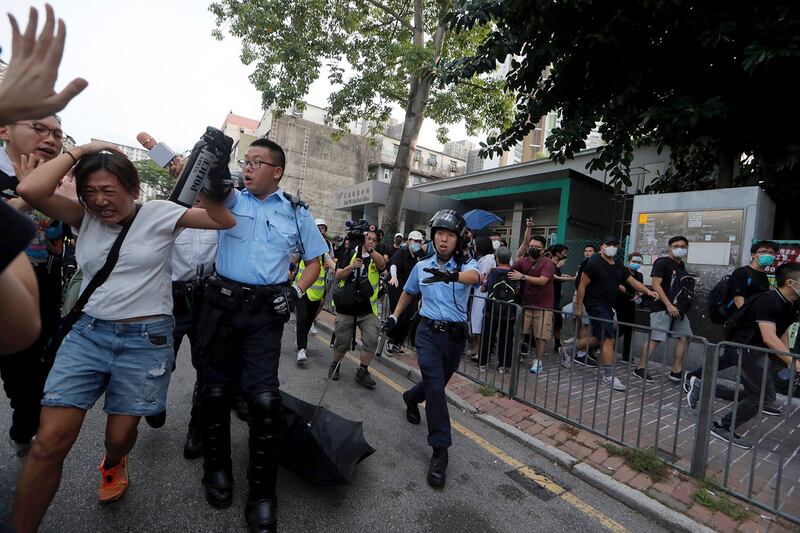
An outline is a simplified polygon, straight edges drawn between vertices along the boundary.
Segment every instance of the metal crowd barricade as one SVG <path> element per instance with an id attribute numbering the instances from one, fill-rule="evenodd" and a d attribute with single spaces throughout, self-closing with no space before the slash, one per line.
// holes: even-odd
<path id="1" fill-rule="evenodd" d="M 730 342 L 720 342 L 704 365 L 698 412 L 696 439 L 699 445 L 695 457 L 697 464 L 693 464 L 692 474 L 712 478 L 724 489 L 760 507 L 780 515 L 796 523 L 800 523 L 800 500 L 797 496 L 800 489 L 800 401 L 794 397 L 797 387 L 797 377 L 794 371 L 783 372 L 787 382 L 786 396 L 775 394 L 775 369 L 787 368 L 777 355 L 790 356 L 794 364 L 800 356 L 759 347 Z M 753 448 L 748 449 L 735 446 L 732 433 L 727 440 L 711 437 L 711 426 L 715 415 L 721 418 L 740 402 L 749 403 L 755 414 L 743 427 L 735 428 L 741 423 L 741 410 L 734 411 L 730 419 L 730 428 Z M 782 410 L 780 416 L 767 416 L 763 409 L 768 406 Z"/>
<path id="2" fill-rule="evenodd" d="M 480 333 L 472 332 L 480 337 L 477 343 L 478 353 L 472 354 L 466 351 L 458 371 L 462 375 L 493 390 L 500 390 L 513 397 L 519 376 L 519 348 L 522 323 L 522 308 L 518 304 L 494 300 L 475 293 L 471 298 L 484 301 Z"/>
<path id="3" fill-rule="evenodd" d="M 606 338 L 603 330 L 596 353 L 597 368 L 575 361 L 579 351 L 578 346 L 586 336 L 591 337 L 591 324 L 587 327 L 572 315 L 559 310 L 525 307 L 524 311 L 529 313 L 546 312 L 561 315 L 563 319 L 562 337 L 572 334 L 573 342 L 566 344 L 561 352 L 547 351 L 542 361 L 543 368 L 538 374 L 526 370 L 535 357 L 534 341 L 529 341 L 528 354 L 520 354 L 520 362 L 525 365 L 516 388 L 515 398 L 561 419 L 598 434 L 621 445 L 638 448 L 653 448 L 666 460 L 685 471 L 689 471 L 694 451 L 695 435 L 695 418 L 686 412 L 685 396 L 680 383 L 672 383 L 666 376 L 670 369 L 677 339 L 667 332 L 667 338 L 649 358 L 648 368 L 656 383 L 648 383 L 633 374 L 637 359 L 649 349 L 649 341 L 652 329 L 641 325 L 588 316 L 592 322 L 611 323 L 614 333 L 611 346 L 615 377 L 625 386 L 622 392 L 605 383 L 602 358 L 602 345 Z M 687 352 L 707 354 L 709 341 L 701 337 L 688 337 Z M 621 361 L 616 349 L 622 346 L 621 330 L 633 337 L 629 362 Z M 523 338 L 536 337 L 531 319 L 528 331 L 523 331 Z M 565 354 L 571 365 L 561 365 Z"/>

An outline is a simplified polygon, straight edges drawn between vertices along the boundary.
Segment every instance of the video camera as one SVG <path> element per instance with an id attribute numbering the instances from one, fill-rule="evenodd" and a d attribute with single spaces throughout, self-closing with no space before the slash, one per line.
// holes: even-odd
<path id="1" fill-rule="evenodd" d="M 345 224 L 348 229 L 347 237 L 352 245 L 360 246 L 364 244 L 365 238 L 367 232 L 378 232 L 378 228 L 375 224 L 371 224 L 367 221 L 362 219 L 357 222 L 355 222 L 348 220 Z"/>
<path id="2" fill-rule="evenodd" d="M 209 126 L 199 141 L 195 145 L 168 199 L 185 207 L 192 207 L 197 196 L 203 187 L 207 179 L 212 172 L 220 172 L 229 173 L 227 168 L 232 147 L 232 139 L 219 130 Z"/>

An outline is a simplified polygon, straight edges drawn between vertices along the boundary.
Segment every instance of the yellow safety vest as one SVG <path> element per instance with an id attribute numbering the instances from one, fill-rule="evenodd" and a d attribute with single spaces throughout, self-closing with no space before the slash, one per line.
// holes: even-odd
<path id="1" fill-rule="evenodd" d="M 320 270 L 318 278 L 315 281 L 306 291 L 306 295 L 309 301 L 318 301 L 323 298 L 325 290 L 325 286 L 326 270 L 324 264 L 324 255 L 319 258 L 320 262 Z M 295 278 L 295 282 L 299 281 L 304 271 L 305 267 L 304 261 L 302 259 L 298 265 L 298 269 Z"/>
<path id="2" fill-rule="evenodd" d="M 367 276 L 373 288 L 373 292 L 370 298 L 373 313 L 377 316 L 379 316 L 377 302 L 378 298 L 380 274 L 375 264 L 374 260 L 370 260 L 367 272 Z M 352 265 L 356 259 L 356 253 L 354 252 L 349 264 Z M 346 280 L 340 280 L 338 286 L 343 287 Z"/>

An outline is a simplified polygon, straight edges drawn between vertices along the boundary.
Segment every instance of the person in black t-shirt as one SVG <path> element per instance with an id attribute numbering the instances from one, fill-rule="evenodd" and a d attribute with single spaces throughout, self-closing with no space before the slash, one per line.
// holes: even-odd
<path id="1" fill-rule="evenodd" d="M 692 334 L 689 318 L 671 302 L 682 278 L 689 276 L 684 261 L 688 253 L 688 240 L 682 236 L 674 236 L 668 240 L 669 256 L 658 258 L 653 265 L 651 275 L 653 288 L 658 295 L 658 299 L 651 307 L 650 322 L 651 332 L 650 341 L 645 347 L 639 360 L 638 368 L 634 369 L 634 375 L 649 383 L 654 383 L 653 379 L 646 370 L 648 359 L 660 343 L 667 340 L 667 331 L 670 331 L 676 339 L 671 371 L 668 375 L 669 380 L 677 383 L 682 381 L 683 362 L 688 344 L 688 339 Z"/>
<path id="2" fill-rule="evenodd" d="M 740 308 L 746 300 L 755 295 L 768 291 L 771 287 L 765 269 L 773 264 L 779 247 L 774 241 L 762 241 L 755 242 L 751 247 L 751 260 L 750 264 L 735 269 L 730 278 L 729 286 L 736 309 Z M 690 407 L 695 409 L 699 396 L 703 367 L 700 367 L 686 374 L 684 389 L 687 393 L 687 400 Z M 775 385 L 773 379 L 768 379 L 765 394 L 765 406 L 763 410 L 764 414 L 771 416 L 779 416 L 781 411 L 771 405 L 775 399 Z M 735 349 L 728 349 L 724 350 L 718 361 L 718 371 L 737 365 L 738 356 Z M 731 400 L 734 398 L 729 394 L 730 389 L 718 387 L 717 395 L 725 399 Z M 691 378 L 697 378 L 698 382 L 693 382 Z"/>
<path id="3" fill-rule="evenodd" d="M 418 261 L 424 254 L 422 248 L 424 237 L 420 231 L 410 231 L 406 247 L 398 248 L 389 261 L 389 269 L 390 278 L 387 284 L 389 299 L 389 308 L 394 310 L 403 292 L 403 288 L 412 270 Z M 408 335 L 411 324 L 411 318 L 417 310 L 418 298 L 415 298 L 398 318 L 396 325 L 387 335 L 387 353 L 392 354 L 403 353 L 402 345 Z"/>
<path id="4" fill-rule="evenodd" d="M 641 294 L 631 287 L 626 285 L 620 285 L 615 305 L 618 322 L 634 323 L 635 315 L 636 305 L 641 302 Z M 619 325 L 618 332 L 618 336 L 623 339 L 622 361 L 630 362 L 630 350 L 632 338 L 632 326 Z M 638 271 L 642 264 L 643 260 L 642 255 L 636 251 L 627 256 L 628 262 L 626 267 L 631 275 L 638 282 L 643 283 L 643 275 Z"/>
<path id="5" fill-rule="evenodd" d="M 775 272 L 777 288 L 755 296 L 745 304 L 746 308 L 728 340 L 743 344 L 748 344 L 776 352 L 789 352 L 787 328 L 798 319 L 798 300 L 800 300 L 800 263 L 787 263 L 778 267 Z M 730 442 L 735 446 L 746 449 L 752 448 L 752 444 L 745 441 L 734 431 L 760 411 L 761 386 L 768 368 L 768 352 L 746 349 L 741 353 L 741 380 L 746 391 L 740 395 L 738 404 L 720 420 L 712 423 L 711 433 L 716 437 Z M 788 355 L 775 355 L 800 375 L 800 361 Z M 735 419 L 735 427 L 731 428 Z"/>
<path id="6" fill-rule="evenodd" d="M 629 270 L 615 259 L 618 250 L 619 240 L 613 236 L 606 236 L 601 246 L 601 253 L 590 258 L 583 270 L 575 304 L 575 315 L 579 317 L 586 313 L 591 321 L 592 331 L 591 338 L 579 340 L 578 349 L 585 349 L 587 345 L 602 345 L 603 382 L 621 392 L 626 388 L 619 379 L 614 376 L 614 344 L 615 340 L 613 308 L 620 285 L 625 284 L 629 285 L 635 290 L 655 298 L 656 294 L 631 276 Z"/>
<path id="7" fill-rule="evenodd" d="M 562 244 L 554 244 L 549 248 L 550 257 L 555 266 L 553 285 L 553 307 L 554 311 L 553 324 L 553 331 L 554 347 L 563 358 L 564 356 L 564 350 L 561 345 L 560 334 L 563 324 L 563 318 L 561 313 L 562 283 L 574 280 L 574 277 L 570 275 L 564 275 L 561 269 L 566 261 L 568 252 L 568 247 Z"/>

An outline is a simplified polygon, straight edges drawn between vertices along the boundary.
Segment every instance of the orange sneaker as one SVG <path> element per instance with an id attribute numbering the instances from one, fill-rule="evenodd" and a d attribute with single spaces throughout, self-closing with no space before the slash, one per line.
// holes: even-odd
<path id="1" fill-rule="evenodd" d="M 105 456 L 98 467 L 101 474 L 101 480 L 98 492 L 98 496 L 101 503 L 109 503 L 118 500 L 124 495 L 129 483 L 128 460 L 128 456 L 124 456 L 120 463 L 109 469 L 104 469 L 105 460 Z"/>

